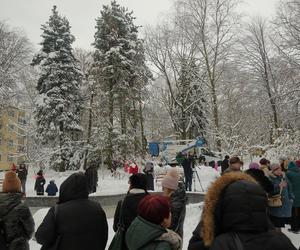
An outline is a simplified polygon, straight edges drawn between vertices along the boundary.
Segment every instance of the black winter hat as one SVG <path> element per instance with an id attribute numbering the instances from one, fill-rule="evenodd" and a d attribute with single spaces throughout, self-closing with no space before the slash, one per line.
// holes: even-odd
<path id="1" fill-rule="evenodd" d="M 147 190 L 147 179 L 145 175 L 146 174 L 139 173 L 137 174 L 133 174 L 133 175 L 129 177 L 129 181 L 131 185 L 131 189 L 134 188 L 140 189 Z"/>

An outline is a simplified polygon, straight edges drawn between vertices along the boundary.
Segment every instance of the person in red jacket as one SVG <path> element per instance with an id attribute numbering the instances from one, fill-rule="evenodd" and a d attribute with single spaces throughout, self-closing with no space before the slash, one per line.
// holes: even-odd
<path id="1" fill-rule="evenodd" d="M 139 169 L 136 163 L 133 161 L 130 165 L 129 170 L 129 174 L 137 174 L 139 171 Z"/>
<path id="2" fill-rule="evenodd" d="M 17 172 L 17 167 L 13 162 L 11 169 L 11 171 L 16 172 Z"/>

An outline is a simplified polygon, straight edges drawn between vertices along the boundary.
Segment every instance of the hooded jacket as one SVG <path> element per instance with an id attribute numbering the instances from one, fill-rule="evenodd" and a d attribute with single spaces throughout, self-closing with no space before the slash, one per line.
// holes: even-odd
<path id="1" fill-rule="evenodd" d="M 175 232 L 166 229 L 158 225 L 149 222 L 138 216 L 132 223 L 128 229 L 126 236 L 126 242 L 129 250 L 177 250 L 181 249 L 181 239 Z"/>
<path id="2" fill-rule="evenodd" d="M 300 207 L 300 169 L 294 162 L 290 162 L 288 165 L 288 170 L 286 174 L 291 184 L 292 188 L 295 198 L 293 203 L 293 207 Z"/>
<path id="3" fill-rule="evenodd" d="M 29 246 L 28 241 L 31 238 L 34 231 L 34 222 L 30 211 L 28 207 L 21 201 L 22 195 L 18 193 L 0 193 L 0 218 L 3 219 L 5 230 L 6 240 L 9 246 L 8 250 L 29 250 Z"/>
<path id="4" fill-rule="evenodd" d="M 36 191 L 37 195 L 44 195 L 44 186 L 46 182 L 45 179 L 42 174 L 40 176 L 38 173 L 36 180 L 34 190 Z"/>
<path id="5" fill-rule="evenodd" d="M 63 182 L 60 188 L 59 201 L 56 210 L 56 216 L 54 206 L 50 209 L 36 233 L 37 242 L 44 246 L 42 249 L 53 246 L 58 241 L 58 250 L 72 249 L 73 250 L 81 250 L 85 249 L 94 250 L 104 250 L 107 242 L 108 234 L 108 227 L 105 213 L 99 203 L 92 201 L 88 199 L 88 191 L 86 178 L 84 174 L 78 173 L 73 174 Z"/>
<path id="6" fill-rule="evenodd" d="M 227 250 L 238 249 L 234 244 L 232 233 L 236 233 L 240 239 L 245 250 L 292 250 L 296 249 L 284 234 L 275 231 L 268 218 L 267 211 L 267 197 L 265 191 L 256 182 L 251 176 L 241 172 L 233 172 L 222 176 L 213 183 L 206 194 L 204 207 L 200 223 L 197 228 L 198 232 L 194 232 L 194 236 L 190 242 L 189 249 L 194 249 Z"/>

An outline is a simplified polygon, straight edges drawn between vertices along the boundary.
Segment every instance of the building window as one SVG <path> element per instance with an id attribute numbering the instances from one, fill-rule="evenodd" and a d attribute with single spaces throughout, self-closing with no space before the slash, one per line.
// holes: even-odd
<path id="1" fill-rule="evenodd" d="M 13 124 L 9 124 L 9 131 L 14 131 L 14 125 Z"/>
<path id="2" fill-rule="evenodd" d="M 18 128 L 18 133 L 22 135 L 23 136 L 25 136 L 24 133 L 25 132 L 24 129 Z"/>
<path id="3" fill-rule="evenodd" d="M 18 144 L 20 145 L 24 145 L 25 144 L 25 140 L 23 136 L 23 139 L 22 137 L 18 137 Z"/>
<path id="4" fill-rule="evenodd" d="M 18 146 L 18 153 L 24 153 L 25 151 L 25 147 L 23 146 Z"/>
<path id="5" fill-rule="evenodd" d="M 9 162 L 13 162 L 14 158 L 12 154 L 9 154 L 7 157 L 7 161 Z"/>
<path id="6" fill-rule="evenodd" d="M 15 112 L 13 110 L 9 110 L 8 113 L 8 114 L 10 117 L 14 117 L 15 116 Z"/>
<path id="7" fill-rule="evenodd" d="M 18 123 L 21 125 L 26 125 L 26 121 L 23 117 L 19 117 L 18 119 Z"/>
<path id="8" fill-rule="evenodd" d="M 13 148 L 14 147 L 14 143 L 13 140 L 9 140 L 8 144 L 9 148 Z"/>

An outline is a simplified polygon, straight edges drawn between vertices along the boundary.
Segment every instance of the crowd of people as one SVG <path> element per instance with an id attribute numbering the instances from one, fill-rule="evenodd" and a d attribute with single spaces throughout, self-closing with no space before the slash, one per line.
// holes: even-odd
<path id="1" fill-rule="evenodd" d="M 46 181 L 45 176 L 43 171 L 41 168 L 35 175 L 35 177 L 34 190 L 37 196 L 44 196 L 46 192 L 47 196 L 56 196 L 58 192 L 58 188 L 56 184 L 54 179 L 52 179 L 51 178 L 45 189 Z M 93 163 L 89 163 L 89 164 L 85 170 L 85 174 L 87 179 L 88 189 L 89 193 L 93 193 L 96 192 L 98 184 L 98 164 Z M 26 162 L 23 162 L 18 166 L 14 164 L 12 166 L 11 171 L 15 172 L 21 183 L 21 191 L 25 197 L 26 195 L 26 185 L 28 173 L 28 166 L 24 163 Z"/>
<path id="2" fill-rule="evenodd" d="M 277 230 L 279 231 L 288 224 L 292 227 L 288 230 L 294 233 L 300 233 L 300 161 L 290 161 L 285 157 L 281 157 L 278 162 L 271 163 L 270 161 L 263 157 L 258 163 L 254 162 L 250 163 L 249 169 L 244 172 L 252 177 L 256 180 L 256 181 L 263 189 L 268 199 L 268 214 L 271 221 Z M 236 156 L 229 159 L 227 168 L 222 169 L 224 174 L 232 172 L 242 172 L 243 162 Z M 224 160 L 228 160 L 228 156 Z"/>
<path id="3" fill-rule="evenodd" d="M 46 193 L 50 196 L 56 196 L 56 195 L 58 191 L 57 185 L 56 185 L 54 180 L 50 180 L 45 191 L 45 187 L 46 181 L 44 175 L 43 170 L 39 170 L 35 175 L 35 179 L 34 190 L 38 196 L 42 196 Z M 22 162 L 19 166 L 12 164 L 11 171 L 16 173 L 17 176 L 21 183 L 21 191 L 24 196 L 26 196 L 26 185 L 28 173 L 28 166 L 24 163 L 26 162 Z"/>
<path id="4" fill-rule="evenodd" d="M 263 157 L 259 163 L 251 162 L 247 171 L 242 171 L 243 162 L 236 156 L 224 158 L 228 163 L 227 167 L 222 168 L 222 175 L 209 188 L 206 194 L 202 214 L 198 224 L 190 238 L 188 249 L 211 250 L 256 249 L 275 250 L 279 249 L 292 250 L 296 249 L 287 236 L 280 231 L 287 224 L 291 225 L 290 232 L 299 233 L 300 229 L 300 218 L 299 214 L 300 202 L 300 161 L 289 161 L 284 157 L 277 163 L 272 163 Z M 176 168 L 170 168 L 162 180 L 161 195 L 149 192 L 153 187 L 153 164 L 147 163 L 143 173 L 130 174 L 128 191 L 124 199 L 120 200 L 116 207 L 113 222 L 113 228 L 115 235 L 108 249 L 140 250 L 155 249 L 182 249 L 184 232 L 183 227 L 186 214 L 187 193 L 188 187 Z M 36 230 L 35 237 L 38 243 L 42 245 L 42 249 L 103 249 L 107 248 L 108 232 L 108 225 L 105 212 L 99 203 L 89 199 L 89 195 L 94 188 L 88 184 L 89 174 L 79 172 L 71 175 L 60 185 L 58 201 L 54 207 L 50 208 L 42 223 Z M 3 183 L 3 191 L 0 195 L 0 249 L 21 250 L 29 250 L 28 242 L 34 232 L 34 222 L 29 209 L 22 200 L 23 185 L 21 179 L 15 171 L 7 171 Z M 45 185 L 42 170 L 36 180 L 37 192 L 44 192 L 40 187 Z M 51 182 L 46 189 L 51 192 L 58 192 Z"/>

